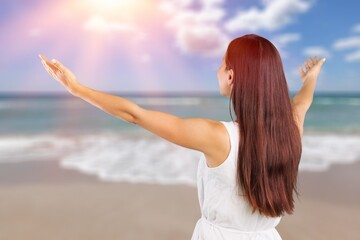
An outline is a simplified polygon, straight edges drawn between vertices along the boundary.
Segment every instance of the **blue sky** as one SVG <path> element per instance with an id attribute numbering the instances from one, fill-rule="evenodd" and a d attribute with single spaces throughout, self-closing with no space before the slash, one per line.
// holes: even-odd
<path id="1" fill-rule="evenodd" d="M 0 14 L 1 43 L 0 74 L 0 92 L 42 92 L 61 93 L 65 91 L 61 85 L 50 77 L 44 69 L 37 54 L 42 53 L 50 59 L 57 59 L 74 72 L 81 84 L 101 91 L 122 92 L 218 92 L 216 72 L 224 52 L 231 39 L 250 33 L 254 33 L 270 39 L 280 51 L 290 91 L 297 91 L 302 86 L 297 69 L 309 56 L 317 55 L 327 59 L 317 83 L 316 91 L 360 91 L 360 20 L 358 12 L 360 1 L 265 0 L 260 1 L 240 0 L 128 0 L 119 1 L 109 0 L 35 1 L 15 0 L 1 3 Z"/>

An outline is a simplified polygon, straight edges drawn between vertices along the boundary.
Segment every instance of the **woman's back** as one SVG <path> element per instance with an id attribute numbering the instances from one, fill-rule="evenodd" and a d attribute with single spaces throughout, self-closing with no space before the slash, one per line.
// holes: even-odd
<path id="1" fill-rule="evenodd" d="M 225 126 L 230 138 L 230 151 L 225 161 L 218 166 L 209 168 L 204 153 L 199 161 L 197 176 L 198 197 L 202 216 L 197 223 L 193 233 L 192 240 L 203 239 L 209 240 L 214 239 L 218 240 L 225 239 L 282 239 L 275 228 L 280 221 L 281 217 L 272 218 L 261 215 L 258 211 L 252 214 L 252 209 L 247 200 L 239 190 L 236 181 L 236 171 L 239 137 L 238 124 L 235 122 L 225 122 L 221 121 Z"/>

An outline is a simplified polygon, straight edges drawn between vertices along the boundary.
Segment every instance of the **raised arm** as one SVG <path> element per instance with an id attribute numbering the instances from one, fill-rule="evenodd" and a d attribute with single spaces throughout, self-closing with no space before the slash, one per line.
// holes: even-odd
<path id="1" fill-rule="evenodd" d="M 304 71 L 302 66 L 299 66 L 299 71 L 301 75 L 301 80 L 303 84 L 303 85 L 298 93 L 294 96 L 293 101 L 296 104 L 304 104 L 309 108 L 313 100 L 313 97 L 316 84 L 316 81 L 320 72 L 322 66 L 325 61 L 325 58 L 323 58 L 319 61 L 317 57 L 315 55 L 314 59 L 313 59 L 309 57 L 308 59 L 309 60 L 304 62 L 305 67 L 305 71 Z"/>
<path id="2" fill-rule="evenodd" d="M 314 59 L 309 57 L 308 60 L 304 62 L 305 68 L 305 72 L 302 66 L 299 66 L 299 71 L 301 76 L 301 80 L 303 84 L 301 88 L 297 94 L 293 98 L 292 102 L 295 113 L 298 119 L 298 123 L 301 130 L 302 135 L 302 128 L 304 121 L 306 113 L 310 107 L 312 103 L 317 79 L 320 72 L 322 66 L 325 61 L 325 57 L 319 60 L 315 55 Z"/>
<path id="3" fill-rule="evenodd" d="M 218 144 L 226 141 L 222 132 L 226 131 L 225 126 L 219 122 L 210 119 L 202 118 L 181 118 L 167 113 L 145 109 L 125 98 L 109 94 L 92 89 L 82 85 L 76 81 L 76 78 L 72 72 L 59 62 L 51 62 L 42 55 L 40 56 L 47 71 L 68 90 L 71 94 L 84 100 L 106 112 L 114 116 L 130 123 L 135 124 L 171 142 L 180 146 L 203 152 L 206 156 L 213 156 L 218 153 Z"/>

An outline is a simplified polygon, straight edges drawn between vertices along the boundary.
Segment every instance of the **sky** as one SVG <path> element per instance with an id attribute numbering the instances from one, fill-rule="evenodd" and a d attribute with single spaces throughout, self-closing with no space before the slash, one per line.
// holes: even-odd
<path id="1" fill-rule="evenodd" d="M 17 0 L 7 1 L 1 0 L 0 15 L 0 92 L 45 93 L 62 93 L 66 91 L 63 86 L 50 77 L 41 64 L 38 54 L 44 54 L 47 58 L 59 60 L 74 73 L 81 84 L 100 91 L 111 92 L 167 92 L 204 92 L 219 93 L 219 87 L 216 73 L 230 40 L 246 34 L 254 33 L 269 39 L 278 49 L 282 59 L 289 90 L 295 92 L 300 89 L 301 83 L 298 68 L 307 58 L 316 55 L 327 59 L 317 82 L 316 92 L 339 91 L 360 91 L 360 18 L 358 12 L 360 1 L 353 0 L 337 1 L 313 0 L 120 0 Z"/>

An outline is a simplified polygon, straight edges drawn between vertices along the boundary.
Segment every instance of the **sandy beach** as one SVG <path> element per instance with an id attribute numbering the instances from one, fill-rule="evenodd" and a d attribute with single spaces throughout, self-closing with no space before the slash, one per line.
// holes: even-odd
<path id="1" fill-rule="evenodd" d="M 0 239 L 23 240 L 45 240 L 100 239 L 104 240 L 123 239 L 129 240 L 136 239 L 158 240 L 173 239 L 190 239 L 197 220 L 200 216 L 200 212 L 196 188 L 180 185 L 168 186 L 149 184 L 115 183 L 99 181 L 95 176 L 85 175 L 74 170 L 61 169 L 56 160 L 44 162 L 5 163 L 0 164 Z M 300 172 L 298 185 L 301 194 L 300 199 L 296 199 L 296 209 L 293 215 L 283 217 L 277 229 L 284 240 L 297 240 L 304 239 L 311 240 L 332 239 L 353 240 L 360 239 L 360 187 L 360 160 L 353 164 L 341 165 L 333 165 L 327 172 Z"/>

